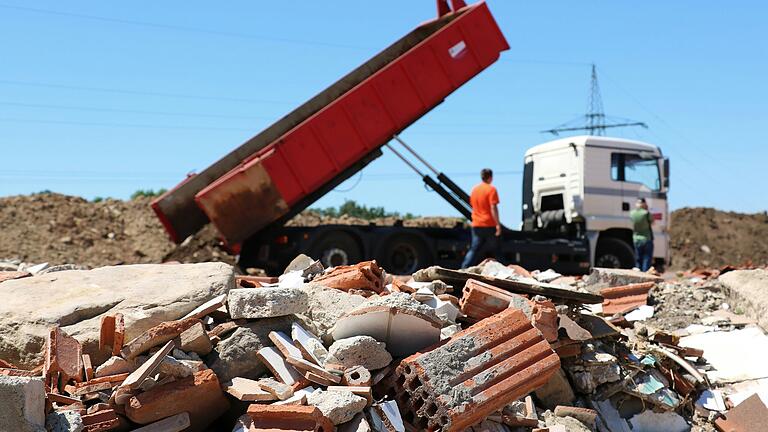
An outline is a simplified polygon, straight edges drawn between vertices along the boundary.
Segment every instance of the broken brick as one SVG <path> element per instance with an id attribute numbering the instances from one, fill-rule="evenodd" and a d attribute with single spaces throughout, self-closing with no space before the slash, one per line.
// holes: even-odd
<path id="1" fill-rule="evenodd" d="M 199 323 L 201 323 L 199 319 L 193 318 L 184 320 L 164 322 L 146 331 L 131 341 L 122 348 L 121 353 L 123 357 L 130 360 L 156 346 L 158 346 L 174 339 L 186 330 Z"/>
<path id="2" fill-rule="evenodd" d="M 212 344 L 208 335 L 202 322 L 198 322 L 182 332 L 175 340 L 176 347 L 186 352 L 194 352 L 203 356 L 209 354 L 212 350 Z"/>
<path id="3" fill-rule="evenodd" d="M 72 379 L 78 381 L 82 381 L 83 366 L 82 351 L 82 346 L 77 340 L 63 332 L 59 327 L 54 327 L 49 333 L 46 343 L 45 369 L 47 378 L 56 372 L 60 372 L 64 376 L 62 377 L 63 383 Z"/>
<path id="4" fill-rule="evenodd" d="M 559 358 L 539 331 L 535 329 L 522 311 L 511 308 L 483 320 L 471 327 L 456 334 L 443 344 L 430 350 L 415 354 L 403 360 L 397 369 L 396 390 L 398 403 L 406 413 L 406 420 L 423 429 L 440 429 L 447 431 L 458 431 L 477 423 L 510 402 L 519 398 L 545 384 L 560 367 Z"/>
<path id="5" fill-rule="evenodd" d="M 261 405 L 253 404 L 248 407 L 247 414 L 253 422 L 252 425 L 255 430 L 291 431 L 333 432 L 334 426 L 327 417 L 326 418 L 317 407 L 311 406 L 289 405 Z"/>
<path id="6" fill-rule="evenodd" d="M 602 310 L 603 315 L 611 316 L 615 314 L 622 314 L 647 304 L 648 293 L 656 284 L 654 281 L 600 289 L 600 293 L 603 297 Z"/>
<path id="7" fill-rule="evenodd" d="M 184 412 L 189 413 L 191 425 L 189 431 L 204 431 L 214 420 L 228 409 L 229 404 L 222 392 L 218 378 L 212 370 L 208 369 L 194 374 L 194 376 L 183 378 L 166 384 L 158 385 L 143 393 L 133 396 L 125 407 L 126 414 L 131 421 L 140 424 L 148 424 Z"/>
<path id="8" fill-rule="evenodd" d="M 361 290 L 372 291 L 376 293 L 381 293 L 384 289 L 384 282 L 383 271 L 378 265 L 375 260 L 361 262 L 355 265 L 347 266 L 340 266 L 336 267 L 329 272 L 315 278 L 312 282 L 313 285 L 319 285 L 324 287 L 338 289 L 346 291 L 353 290 Z"/>

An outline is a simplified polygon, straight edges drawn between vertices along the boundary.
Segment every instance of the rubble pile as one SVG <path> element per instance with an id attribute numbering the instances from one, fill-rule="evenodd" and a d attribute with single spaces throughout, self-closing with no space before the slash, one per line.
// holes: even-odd
<path id="1" fill-rule="evenodd" d="M 597 431 L 604 432 L 751 431 L 766 417 L 768 394 L 768 338 L 754 320 L 725 306 L 745 277 L 768 282 L 765 270 L 739 270 L 718 282 L 714 273 L 691 273 L 678 280 L 665 280 L 656 274 L 598 268 L 584 278 L 528 270 L 490 260 L 461 272 L 433 266 L 406 277 L 389 275 L 373 261 L 328 269 L 303 254 L 295 259 L 280 277 L 240 276 L 224 263 L 115 266 L 91 270 L 30 266 L 0 269 L 0 328 L 0 430 L 17 431 L 297 431 Z M 686 291 L 707 293 L 698 309 L 676 328 L 654 319 L 686 306 L 665 303 Z M 760 310 L 754 300 L 748 310 Z"/>

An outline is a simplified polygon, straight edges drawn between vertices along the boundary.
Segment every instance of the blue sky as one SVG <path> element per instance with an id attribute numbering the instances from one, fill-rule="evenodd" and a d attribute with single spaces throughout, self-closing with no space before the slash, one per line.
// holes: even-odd
<path id="1" fill-rule="evenodd" d="M 434 0 L 371 2 L 352 0 L 321 2 L 286 0 L 276 2 L 175 0 L 120 2 L 0 0 L 0 196 L 48 190 L 87 197 L 106 196 L 126 198 L 137 189 L 172 187 L 190 171 L 202 169 L 434 14 Z M 477 180 L 477 172 L 486 165 L 494 169 L 500 193 L 502 221 L 513 226 L 519 222 L 522 157 L 528 147 L 551 139 L 540 132 L 585 113 L 591 62 L 597 63 L 606 114 L 647 122 L 650 128 L 616 131 L 614 135 L 657 143 L 672 160 L 671 207 L 704 206 L 747 212 L 765 211 L 767 146 L 760 137 L 768 120 L 768 37 L 763 26 L 768 7 L 759 1 L 721 3 L 695 1 L 597 2 L 488 0 L 489 5 L 512 48 L 498 61 L 400 136 L 468 190 Z M 317 206 L 339 205 L 345 199 L 423 215 L 451 215 L 456 213 L 392 155 L 388 153 L 319 202 Z"/>

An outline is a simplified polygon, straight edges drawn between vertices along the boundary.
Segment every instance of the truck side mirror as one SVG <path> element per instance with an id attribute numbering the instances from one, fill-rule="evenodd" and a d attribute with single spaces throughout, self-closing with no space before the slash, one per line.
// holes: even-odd
<path id="1" fill-rule="evenodd" d="M 664 161 L 663 165 L 664 177 L 664 183 L 663 183 L 665 188 L 669 188 L 670 184 L 670 162 L 669 158 L 665 158 Z"/>

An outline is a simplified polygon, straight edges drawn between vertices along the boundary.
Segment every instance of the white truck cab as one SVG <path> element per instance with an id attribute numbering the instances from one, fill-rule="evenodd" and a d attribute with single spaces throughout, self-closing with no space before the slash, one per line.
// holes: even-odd
<path id="1" fill-rule="evenodd" d="M 598 136 L 575 136 L 552 141 L 532 147 L 526 152 L 523 187 L 523 230 L 546 231 L 587 236 L 590 244 L 592 266 L 630 268 L 634 266 L 634 249 L 632 239 L 632 224 L 629 214 L 638 198 L 645 198 L 653 218 L 654 250 L 654 264 L 657 269 L 670 263 L 669 239 L 668 235 L 669 217 L 667 197 L 669 185 L 669 160 L 663 157 L 660 147 L 638 141 Z"/>

